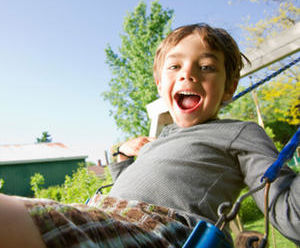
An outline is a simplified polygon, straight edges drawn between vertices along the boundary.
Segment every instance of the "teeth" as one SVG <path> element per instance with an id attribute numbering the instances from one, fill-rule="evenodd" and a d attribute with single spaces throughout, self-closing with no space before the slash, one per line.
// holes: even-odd
<path id="1" fill-rule="evenodd" d="M 179 94 L 184 95 L 197 95 L 195 93 L 187 91 L 182 91 L 180 92 L 179 93 Z"/>

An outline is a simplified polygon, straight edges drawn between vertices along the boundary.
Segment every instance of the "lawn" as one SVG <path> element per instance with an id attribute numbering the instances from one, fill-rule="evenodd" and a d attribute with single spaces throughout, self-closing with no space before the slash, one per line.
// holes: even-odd
<path id="1" fill-rule="evenodd" d="M 251 197 L 250 197 L 245 200 L 244 200 L 242 204 L 240 213 L 246 215 L 241 217 L 247 217 L 249 221 L 244 221 L 243 225 L 244 229 L 245 230 L 249 230 L 258 231 L 262 233 L 264 233 L 264 219 L 263 217 L 256 220 L 257 216 L 261 216 L 261 212 L 260 211 L 257 207 L 254 201 Z M 300 246 L 297 246 L 292 242 L 287 239 L 283 236 L 274 228 L 270 225 L 269 238 L 269 248 L 294 248 L 298 247 L 299 248 Z M 300 173 L 300 167 L 298 164 L 298 166 L 294 166 L 290 167 L 297 173 Z M 243 194 L 248 191 L 247 190 L 246 188 L 245 190 L 240 193 Z"/>
<path id="2" fill-rule="evenodd" d="M 269 239 L 269 248 L 294 248 L 299 247 L 295 245 L 295 244 L 284 237 L 275 229 L 270 226 Z M 244 225 L 245 230 L 253 230 L 258 231 L 262 233 L 264 233 L 264 220 L 263 218 L 252 222 L 246 223 Z M 274 246 L 274 241 L 272 240 L 275 240 L 275 244 Z"/>

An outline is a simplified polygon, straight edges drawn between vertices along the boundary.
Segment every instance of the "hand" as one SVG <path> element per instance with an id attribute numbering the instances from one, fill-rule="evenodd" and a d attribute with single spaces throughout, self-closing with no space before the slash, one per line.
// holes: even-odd
<path id="1" fill-rule="evenodd" d="M 124 143 L 119 147 L 119 151 L 120 151 L 128 156 L 138 156 L 140 150 L 145 144 L 155 140 L 156 138 L 142 136 L 142 137 L 135 138 L 127 141 Z M 126 156 L 120 155 L 117 158 L 119 162 L 124 160 L 128 158 L 124 157 Z"/>

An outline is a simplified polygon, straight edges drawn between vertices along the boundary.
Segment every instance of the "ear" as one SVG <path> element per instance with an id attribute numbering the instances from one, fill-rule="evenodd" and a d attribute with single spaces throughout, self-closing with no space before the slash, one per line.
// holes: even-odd
<path id="1" fill-rule="evenodd" d="M 156 84 L 159 95 L 161 96 L 161 82 L 158 80 L 156 80 Z"/>
<path id="2" fill-rule="evenodd" d="M 231 99 L 233 95 L 236 90 L 238 83 L 238 81 L 234 81 L 231 86 L 230 89 L 225 90 L 222 100 L 222 102 L 223 102 L 227 101 Z"/>

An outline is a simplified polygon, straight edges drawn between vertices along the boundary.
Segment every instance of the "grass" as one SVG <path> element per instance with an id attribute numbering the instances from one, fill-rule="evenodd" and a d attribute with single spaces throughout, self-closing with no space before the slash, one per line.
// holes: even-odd
<path id="1" fill-rule="evenodd" d="M 299 247 L 292 242 L 287 239 L 283 236 L 274 228 L 270 226 L 269 237 L 269 248 L 294 248 Z M 265 230 L 264 224 L 264 220 L 263 218 L 252 222 L 246 223 L 244 225 L 244 229 L 247 230 L 253 230 L 258 231 L 262 233 L 264 233 L 264 228 Z M 274 243 L 274 238 L 275 240 L 275 246 Z"/>
<path id="2" fill-rule="evenodd" d="M 264 218 L 262 217 L 263 218 L 258 217 L 260 212 L 256 206 L 254 200 L 251 198 L 247 198 L 243 203 L 241 207 L 242 213 L 246 213 L 244 217 L 247 217 L 248 221 L 244 218 L 246 220 L 243 224 L 244 230 L 250 230 L 257 231 L 263 234 L 265 229 L 264 224 Z M 269 234 L 269 238 L 268 242 L 269 244 L 269 248 L 296 248 L 296 247 L 300 248 L 300 246 L 297 246 L 282 235 L 274 228 L 270 225 Z M 290 167 L 292 169 L 297 173 L 300 173 L 300 166 L 298 163 L 298 165 Z M 248 191 L 246 189 L 240 193 L 243 194 Z M 240 218 L 244 216 L 239 214 Z M 253 219 L 257 219 L 255 218 L 259 218 L 258 220 L 253 220 Z M 252 219 L 253 221 L 249 221 Z"/>

